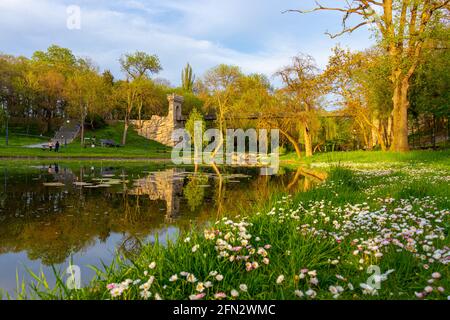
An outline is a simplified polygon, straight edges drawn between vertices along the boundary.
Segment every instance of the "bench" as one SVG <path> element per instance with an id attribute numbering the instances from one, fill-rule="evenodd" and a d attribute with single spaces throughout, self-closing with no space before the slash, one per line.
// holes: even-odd
<path id="1" fill-rule="evenodd" d="M 112 140 L 108 139 L 100 139 L 101 146 L 104 147 L 102 146 L 111 147 L 120 147 L 121 145 Z"/>
<path id="2" fill-rule="evenodd" d="M 45 150 L 53 151 L 54 147 L 55 146 L 51 146 L 48 144 L 43 144 L 41 149 L 43 150 L 41 151 L 47 151 Z"/>

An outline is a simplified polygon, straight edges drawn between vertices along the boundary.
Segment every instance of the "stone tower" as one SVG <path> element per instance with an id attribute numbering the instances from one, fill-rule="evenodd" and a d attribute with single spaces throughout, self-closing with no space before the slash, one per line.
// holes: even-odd
<path id="1" fill-rule="evenodd" d="M 169 94 L 167 97 L 169 104 L 168 111 L 168 115 L 163 117 L 155 115 L 152 116 L 150 120 L 138 121 L 133 119 L 131 122 L 136 128 L 138 134 L 145 137 L 159 142 L 167 146 L 173 147 L 176 143 L 176 142 L 172 140 L 172 132 L 176 129 L 183 128 L 184 126 L 182 115 L 182 109 L 183 97 L 175 94 Z"/>
<path id="2" fill-rule="evenodd" d="M 183 97 L 175 94 L 171 94 L 167 96 L 167 97 L 169 104 L 167 119 L 168 121 L 172 121 L 173 123 L 173 127 L 174 129 L 181 128 L 182 126 L 182 104 L 184 100 Z"/>

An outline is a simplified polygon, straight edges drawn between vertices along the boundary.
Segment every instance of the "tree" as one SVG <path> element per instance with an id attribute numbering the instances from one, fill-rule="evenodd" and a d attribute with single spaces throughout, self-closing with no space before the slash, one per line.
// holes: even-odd
<path id="1" fill-rule="evenodd" d="M 159 73 L 162 69 L 159 59 L 156 55 L 151 55 L 141 51 L 137 51 L 133 54 L 126 54 L 122 56 L 119 60 L 122 70 L 126 75 L 128 79 L 135 79 L 143 77 L 147 77 L 149 78 L 151 74 L 155 74 Z"/>
<path id="2" fill-rule="evenodd" d="M 226 129 L 226 117 L 232 109 L 233 103 L 239 90 L 238 89 L 239 81 L 243 75 L 239 67 L 222 64 L 207 71 L 202 81 L 196 85 L 201 88 L 202 92 L 199 94 L 205 100 L 205 108 L 211 108 L 216 112 L 217 118 L 216 122 L 219 130 L 222 134 Z M 213 157 L 223 145 L 223 136 L 221 133 L 216 149 L 213 153 Z"/>
<path id="3" fill-rule="evenodd" d="M 301 158 L 301 151 L 299 143 L 300 138 L 299 134 L 300 130 L 298 118 L 290 117 L 293 108 L 299 104 L 293 95 L 287 95 L 283 90 L 277 90 L 273 98 L 270 103 L 265 103 L 262 115 L 259 119 L 260 126 L 267 129 L 272 128 L 281 130 L 279 131 L 293 146 L 298 158 Z"/>
<path id="4" fill-rule="evenodd" d="M 103 94 L 102 96 L 104 100 L 95 108 L 95 114 L 101 118 L 102 122 L 107 119 L 112 119 L 112 111 L 114 108 L 114 97 L 113 93 L 115 82 L 114 77 L 110 70 L 106 70 L 101 74 L 102 82 L 102 90 Z M 97 119 L 93 116 L 91 119 L 91 128 L 94 129 L 94 121 Z"/>
<path id="5" fill-rule="evenodd" d="M 343 113 L 352 117 L 357 129 L 363 137 L 366 147 L 370 149 L 379 142 L 383 152 L 391 141 L 382 135 L 385 130 L 386 124 L 392 110 L 392 102 L 389 101 L 392 91 L 388 77 L 388 72 L 384 58 L 376 48 L 371 50 L 353 53 L 337 47 L 333 51 L 333 56 L 331 56 L 325 72 L 324 76 L 331 87 L 332 92 L 343 99 L 337 101 L 344 107 Z"/>
<path id="6" fill-rule="evenodd" d="M 391 149 L 395 151 L 408 151 L 408 115 L 409 99 L 408 95 L 412 77 L 421 61 L 422 49 L 434 24 L 443 10 L 448 12 L 450 0 L 385 0 L 381 1 L 371 0 L 346 1 L 344 5 L 336 7 L 326 7 L 317 2 L 317 6 L 310 11 L 296 10 L 287 11 L 301 13 L 317 11 L 335 11 L 343 13 L 343 27 L 341 31 L 335 34 L 327 34 L 333 38 L 346 33 L 351 33 L 364 25 L 374 25 L 381 37 L 381 44 L 389 58 L 390 66 L 390 79 L 393 85 L 393 124 L 394 134 Z M 363 20 L 349 27 L 348 23 L 355 15 Z"/>
<path id="7" fill-rule="evenodd" d="M 450 30 L 448 26 L 442 26 L 436 33 L 431 40 L 434 43 L 427 48 L 423 52 L 424 61 L 413 76 L 409 98 L 411 102 L 411 117 L 414 121 L 413 126 L 418 132 L 430 130 L 431 136 L 431 144 L 435 146 L 439 129 L 444 129 L 445 119 L 447 122 L 447 140 L 450 135 L 450 67 L 448 62 L 450 59 L 450 51 L 447 46 L 450 36 Z"/>
<path id="8" fill-rule="evenodd" d="M 40 113 L 40 108 L 40 92 L 39 75 L 33 67 L 33 63 L 29 60 L 24 60 L 21 64 L 20 72 L 12 81 L 13 87 L 17 95 L 21 96 L 21 99 L 19 99 L 21 105 L 20 109 L 21 116 L 24 116 L 26 118 L 27 126 L 27 134 L 29 129 L 29 119 Z"/>
<path id="9" fill-rule="evenodd" d="M 160 111 L 167 102 L 167 95 L 164 90 L 162 86 L 155 83 L 151 80 L 146 78 L 141 78 L 134 81 L 136 85 L 137 93 L 137 99 L 136 103 L 139 123 L 142 127 L 142 117 L 143 113 L 149 117 L 154 114 L 158 113 L 159 109 Z"/>
<path id="10" fill-rule="evenodd" d="M 79 67 L 81 68 L 77 69 L 69 79 L 65 88 L 65 94 L 69 103 L 68 113 L 79 119 L 81 127 L 81 146 L 84 146 L 84 140 L 85 122 L 88 115 L 94 113 L 98 107 L 104 103 L 105 99 L 104 95 L 105 91 L 105 83 L 103 79 L 94 68 Z"/>
<path id="11" fill-rule="evenodd" d="M 183 68 L 181 76 L 182 80 L 182 87 L 184 91 L 188 92 L 192 92 L 193 90 L 195 78 L 195 76 L 193 73 L 192 68 L 189 63 L 188 63 L 184 69 Z"/>
<path id="12" fill-rule="evenodd" d="M 103 80 L 104 78 L 105 85 L 112 87 L 114 83 L 114 77 L 110 70 L 105 70 L 102 74 Z"/>
<path id="13" fill-rule="evenodd" d="M 65 104 L 64 95 L 64 88 L 67 80 L 84 61 L 82 59 L 78 60 L 70 49 L 64 48 L 55 45 L 51 45 L 45 52 L 41 51 L 36 51 L 33 55 L 31 61 L 31 71 L 35 74 L 37 78 L 39 101 L 42 116 L 47 119 L 47 130 L 50 129 L 52 119 L 56 116 L 63 116 Z"/>
<path id="14" fill-rule="evenodd" d="M 173 86 L 169 80 L 165 78 L 159 77 L 155 78 L 154 77 L 153 81 L 155 84 L 168 88 L 173 88 Z"/>
<path id="15" fill-rule="evenodd" d="M 123 111 L 124 125 L 124 129 L 122 137 L 122 144 L 124 145 L 126 144 L 126 140 L 129 123 L 132 112 L 136 104 L 137 99 L 139 92 L 137 87 L 137 83 L 134 81 L 131 82 L 127 80 L 128 81 L 120 81 L 116 84 L 114 92 L 114 100 L 117 104 Z"/>
<path id="16" fill-rule="evenodd" d="M 53 45 L 48 48 L 46 52 L 40 51 L 35 51 L 32 57 L 33 62 L 39 64 L 62 74 L 66 77 L 73 71 L 78 62 L 75 56 L 70 49 L 60 47 L 56 45 Z"/>
<path id="17" fill-rule="evenodd" d="M 38 86 L 39 94 L 41 97 L 41 112 L 43 117 L 47 119 L 47 132 L 50 128 L 52 119 L 58 114 L 62 114 L 63 110 L 62 105 L 64 102 L 63 95 L 65 83 L 65 79 L 64 75 L 57 71 L 52 69 L 48 69 L 38 73 Z"/>
<path id="18" fill-rule="evenodd" d="M 150 75 L 157 73 L 162 70 L 158 57 L 155 55 L 150 55 L 144 52 L 137 51 L 135 54 L 127 54 L 121 57 L 120 60 L 121 67 L 127 78 L 126 82 L 122 82 L 119 86 L 119 92 L 122 92 L 126 97 L 125 111 L 124 116 L 124 128 L 122 140 L 122 144 L 126 144 L 127 131 L 128 131 L 130 116 L 135 106 L 140 104 L 142 108 L 142 98 L 140 98 L 140 89 L 145 81 L 145 79 L 150 79 Z"/>
<path id="19" fill-rule="evenodd" d="M 316 110 L 319 102 L 319 98 L 324 94 L 325 85 L 314 60 L 311 56 L 301 54 L 292 58 L 292 64 L 283 68 L 276 73 L 282 80 L 285 86 L 281 91 L 290 96 L 295 100 L 291 100 L 289 104 L 291 107 L 290 113 L 298 116 L 303 129 L 303 134 L 305 146 L 305 153 L 307 157 L 312 156 L 313 152 L 312 142 L 313 126 L 316 119 Z"/>
<path id="20" fill-rule="evenodd" d="M 14 94 L 13 80 L 17 75 L 17 71 L 15 67 L 16 59 L 11 56 L 0 56 L 0 120 L 1 126 L 5 128 L 5 142 L 8 146 L 9 126 L 9 119 L 12 107 L 15 101 Z"/>
<path id="21" fill-rule="evenodd" d="M 206 129 L 206 124 L 204 120 L 203 116 L 195 107 L 191 112 L 185 124 L 185 128 L 186 130 L 190 135 L 192 142 L 194 142 L 194 136 L 195 122 L 201 122 L 201 133 L 202 137 Z"/>
<path id="22" fill-rule="evenodd" d="M 252 74 L 248 75 L 243 75 L 239 80 L 238 91 L 232 107 L 231 118 L 230 120 L 235 127 L 246 128 L 252 127 L 251 120 L 238 118 L 242 118 L 243 113 L 252 114 L 260 114 L 263 112 L 267 112 L 269 104 L 271 105 L 273 98 L 273 89 L 271 86 L 270 82 L 266 76 L 261 74 Z M 237 119 L 232 115 L 238 115 Z"/>
<path id="23" fill-rule="evenodd" d="M 9 121 L 9 116 L 6 109 L 2 108 L 0 110 L 0 128 L 3 132 L 3 127 L 5 130 L 5 145 L 8 146 L 9 141 L 9 129 L 8 125 Z"/>

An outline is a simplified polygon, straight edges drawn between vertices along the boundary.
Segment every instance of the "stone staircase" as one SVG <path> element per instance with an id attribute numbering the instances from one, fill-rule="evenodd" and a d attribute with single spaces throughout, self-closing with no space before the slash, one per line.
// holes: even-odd
<path id="1" fill-rule="evenodd" d="M 80 131 L 81 127 L 80 127 L 79 123 L 71 121 L 72 122 L 66 123 L 60 127 L 60 129 L 56 132 L 54 138 L 53 136 L 52 142 L 55 144 L 57 140 L 62 145 L 71 143 L 78 135 Z"/>

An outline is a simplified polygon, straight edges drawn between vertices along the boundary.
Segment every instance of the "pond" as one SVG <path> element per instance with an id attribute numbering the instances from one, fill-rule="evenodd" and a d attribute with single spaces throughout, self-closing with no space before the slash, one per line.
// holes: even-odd
<path id="1" fill-rule="evenodd" d="M 16 287 L 16 273 L 27 282 L 30 278 L 25 266 L 35 272 L 43 271 L 50 283 L 54 282 L 52 265 L 63 272 L 71 261 L 81 269 L 82 282 L 86 283 L 94 276 L 94 272 L 88 265 L 101 266 L 101 262 L 109 264 L 117 251 L 127 256 L 137 254 L 144 243 L 153 243 L 156 237 L 163 243 L 169 239 L 175 239 L 179 232 L 189 230 L 193 223 L 206 223 L 225 216 L 229 217 L 251 209 L 254 204 L 269 199 L 271 194 L 279 192 L 298 192 L 310 187 L 319 180 L 309 175 L 302 175 L 301 170 L 293 171 L 282 169 L 276 176 L 261 176 L 258 168 L 219 168 L 219 171 L 206 167 L 195 170 L 191 167 L 174 167 L 167 164 L 152 163 L 139 165 L 106 165 L 99 163 L 82 164 L 78 163 L 34 163 L 25 165 L 0 167 L 0 288 L 14 295 Z"/>

